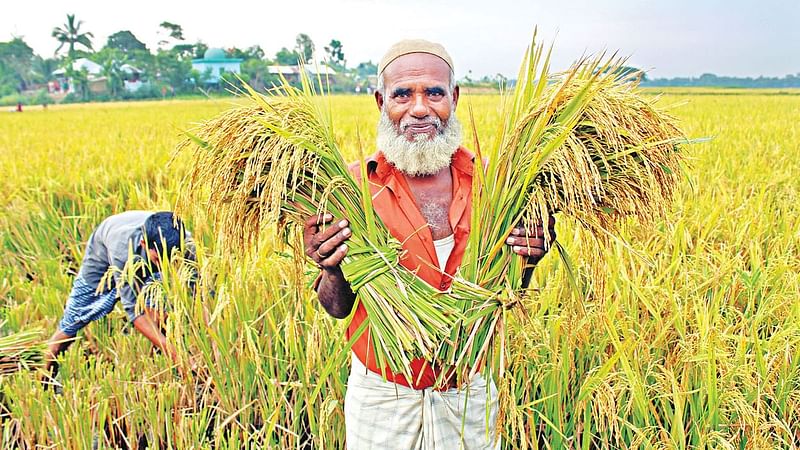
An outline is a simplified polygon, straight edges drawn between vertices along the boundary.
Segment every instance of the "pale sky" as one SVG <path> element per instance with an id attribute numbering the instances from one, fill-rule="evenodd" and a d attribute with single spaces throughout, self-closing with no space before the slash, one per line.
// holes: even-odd
<path id="1" fill-rule="evenodd" d="M 630 56 L 630 65 L 648 69 L 650 77 L 698 76 L 705 72 L 735 76 L 781 76 L 800 73 L 800 0 L 666 0 L 662 1 L 634 0 L 601 1 L 597 0 L 546 1 L 478 0 L 390 0 L 202 1 L 140 0 L 118 1 L 81 0 L 61 1 L 6 0 L 0 8 L 0 42 L 21 35 L 37 54 L 51 56 L 58 44 L 50 35 L 53 28 L 66 22 L 66 13 L 74 13 L 83 23 L 81 30 L 93 32 L 95 49 L 102 48 L 108 35 L 120 30 L 130 30 L 152 50 L 157 46 L 159 25 L 164 20 L 182 25 L 188 43 L 200 39 L 212 47 L 246 47 L 259 44 L 270 57 L 282 47 L 293 48 L 295 35 L 302 32 L 311 35 L 321 56 L 330 39 L 340 39 L 349 67 L 366 60 L 377 62 L 391 43 L 406 37 L 419 37 L 443 43 L 453 57 L 458 79 L 471 70 L 474 76 L 501 74 L 514 78 L 524 50 L 536 25 L 545 43 L 555 39 L 554 68 L 561 69 L 585 53 L 607 50 Z"/>

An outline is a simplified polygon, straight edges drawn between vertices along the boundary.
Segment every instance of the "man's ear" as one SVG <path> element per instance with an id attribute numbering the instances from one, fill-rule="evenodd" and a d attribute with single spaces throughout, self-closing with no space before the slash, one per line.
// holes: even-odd
<path id="1" fill-rule="evenodd" d="M 382 110 L 384 102 L 383 94 L 378 90 L 376 90 L 374 94 L 377 106 L 380 112 Z"/>
<path id="2" fill-rule="evenodd" d="M 458 85 L 456 85 L 453 90 L 453 110 L 455 110 L 457 106 L 459 95 L 460 90 Z"/>

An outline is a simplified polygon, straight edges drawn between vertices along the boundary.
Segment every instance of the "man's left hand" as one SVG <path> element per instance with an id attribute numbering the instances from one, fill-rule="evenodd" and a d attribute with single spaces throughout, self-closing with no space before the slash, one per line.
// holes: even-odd
<path id="1" fill-rule="evenodd" d="M 526 230 L 526 229 L 520 226 L 513 229 L 506 241 L 507 245 L 511 246 L 514 253 L 519 255 L 528 257 L 528 262 L 532 264 L 538 263 L 545 255 L 550 247 L 556 239 L 555 226 L 555 218 L 550 215 L 546 229 L 541 222 Z M 546 232 L 549 236 L 548 246 L 546 248 L 544 237 Z"/>

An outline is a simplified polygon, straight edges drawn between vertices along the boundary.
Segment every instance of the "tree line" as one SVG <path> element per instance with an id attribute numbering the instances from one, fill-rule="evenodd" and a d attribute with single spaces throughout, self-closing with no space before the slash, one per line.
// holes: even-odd
<path id="1" fill-rule="evenodd" d="M 263 89 L 279 81 L 278 75 L 269 72 L 272 65 L 297 65 L 299 61 L 310 61 L 315 57 L 336 71 L 336 82 L 332 85 L 334 90 L 353 91 L 357 86 L 366 85 L 369 76 L 376 74 L 376 65 L 369 61 L 348 67 L 342 42 L 333 38 L 319 53 L 310 35 L 303 33 L 297 35 L 293 46 L 284 46 L 271 57 L 258 45 L 243 48 L 231 47 L 224 49 L 227 57 L 242 59 L 239 77 L 226 73 L 221 82 L 211 86 L 206 83 L 208 75 L 192 68 L 192 59 L 202 59 L 209 46 L 201 40 L 192 43 L 187 41 L 181 25 L 164 20 L 159 27 L 159 40 L 157 48 L 151 49 L 129 30 L 120 30 L 110 35 L 98 50 L 94 34 L 86 29 L 84 22 L 69 14 L 65 22 L 53 28 L 51 35 L 60 44 L 52 57 L 37 55 L 22 37 L 15 37 L 7 42 L 0 42 L 0 104 L 23 103 L 48 103 L 52 101 L 47 93 L 46 84 L 53 79 L 52 73 L 62 67 L 76 89 L 64 101 L 78 101 L 141 98 L 206 93 L 210 89 L 222 94 L 238 84 L 238 77 L 257 89 Z M 85 70 L 73 70 L 72 62 L 80 58 L 87 58 L 100 65 L 108 87 L 102 94 L 94 94 L 88 89 L 89 75 Z M 127 92 L 123 87 L 129 72 L 123 68 L 127 65 L 139 69 L 145 82 L 144 87 L 134 92 Z"/>
<path id="2" fill-rule="evenodd" d="M 641 83 L 642 86 L 651 87 L 713 87 L 736 88 L 800 88 L 800 73 L 794 75 L 790 74 L 783 77 L 742 77 L 720 76 L 711 73 L 707 73 L 697 77 L 686 77 L 664 78 L 645 80 Z"/>
<path id="3" fill-rule="evenodd" d="M 29 103 L 52 103 L 46 88 L 48 82 L 53 80 L 52 72 L 60 68 L 64 68 L 75 89 L 63 101 L 77 101 L 160 97 L 166 95 L 185 95 L 206 93 L 210 90 L 221 94 L 238 86 L 240 78 L 259 91 L 280 81 L 277 74 L 271 73 L 269 67 L 274 65 L 291 66 L 302 60 L 311 61 L 315 57 L 336 71 L 331 90 L 353 92 L 357 87 L 368 93 L 369 77 L 376 74 L 376 65 L 369 61 L 349 67 L 341 40 L 332 39 L 319 53 L 309 34 L 301 33 L 296 36 L 294 45 L 285 46 L 269 57 L 258 44 L 245 48 L 230 47 L 225 49 L 226 57 L 242 59 L 240 75 L 224 74 L 220 83 L 208 85 L 208 75 L 192 68 L 192 59 L 202 59 L 209 46 L 201 40 L 191 43 L 186 39 L 181 25 L 166 21 L 159 25 L 159 41 L 156 49 L 150 49 L 129 30 L 120 30 L 110 35 L 98 50 L 93 33 L 86 30 L 84 22 L 69 13 L 64 23 L 53 28 L 51 35 L 60 44 L 52 57 L 37 55 L 22 37 L 15 37 L 7 42 L 0 42 L 0 104 Z M 773 88 L 800 88 L 800 73 L 781 78 L 773 77 L 741 78 L 704 74 L 697 78 L 688 77 L 649 79 L 643 74 L 641 80 L 641 86 Z M 100 95 L 89 91 L 89 74 L 84 70 L 73 70 L 72 62 L 83 56 L 100 65 L 108 87 Z M 501 74 L 475 79 L 470 71 L 458 82 L 464 86 L 494 88 L 513 85 L 514 80 L 508 80 Z M 145 81 L 143 87 L 133 92 L 124 89 L 124 83 L 129 74 L 124 68 L 127 64 L 140 70 Z"/>

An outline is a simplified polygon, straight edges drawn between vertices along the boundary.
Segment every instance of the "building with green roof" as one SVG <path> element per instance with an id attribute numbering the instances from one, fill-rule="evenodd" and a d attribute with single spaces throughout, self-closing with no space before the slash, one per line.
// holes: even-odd
<path id="1" fill-rule="evenodd" d="M 206 83 L 211 84 L 218 84 L 223 73 L 228 72 L 240 74 L 240 65 L 243 60 L 238 58 L 228 58 L 224 50 L 220 48 L 210 48 L 206 50 L 203 59 L 192 59 L 192 68 L 205 76 Z"/>

